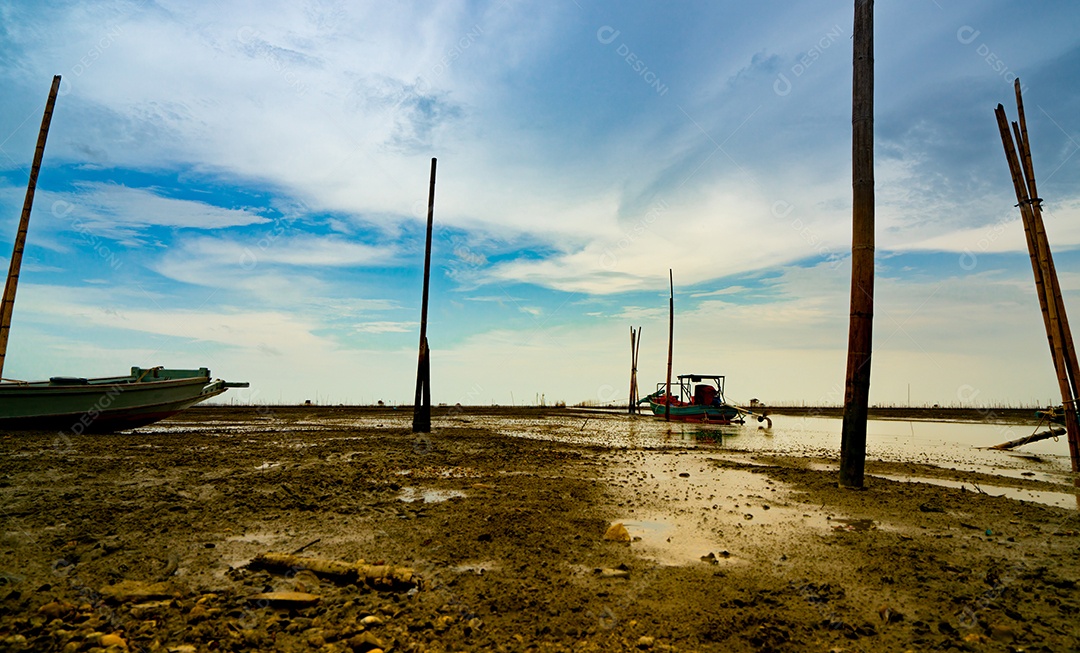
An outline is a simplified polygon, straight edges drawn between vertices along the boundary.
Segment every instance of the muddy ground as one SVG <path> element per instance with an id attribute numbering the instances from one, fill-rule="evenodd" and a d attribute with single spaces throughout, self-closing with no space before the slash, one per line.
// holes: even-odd
<path id="1" fill-rule="evenodd" d="M 866 491 L 838 490 L 832 461 L 747 454 L 679 443 L 620 448 L 562 443 L 495 432 L 500 419 L 512 431 L 521 412 L 475 418 L 467 411 L 436 416 L 431 436 L 413 436 L 401 410 L 207 407 L 189 411 L 158 429 L 110 436 L 0 435 L 0 650 L 69 651 L 736 651 L 1080 651 L 1080 522 L 1077 511 L 980 493 L 981 484 L 1063 492 L 1062 486 L 1024 478 L 993 478 L 907 464 L 869 463 L 868 472 L 960 479 L 964 489 L 870 478 Z M 248 565 L 261 552 L 298 553 L 302 556 L 412 568 L 420 581 L 390 587 L 292 568 L 265 570 Z M 554 409 L 528 412 L 531 435 L 582 418 Z M 625 523 L 631 543 L 603 539 L 612 522 Z M 590 416 L 591 420 L 627 420 L 625 416 Z"/>

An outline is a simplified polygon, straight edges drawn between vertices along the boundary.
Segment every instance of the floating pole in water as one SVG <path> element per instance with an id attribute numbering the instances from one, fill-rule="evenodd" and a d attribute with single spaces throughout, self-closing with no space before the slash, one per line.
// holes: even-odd
<path id="1" fill-rule="evenodd" d="M 431 158 L 431 164 L 424 269 L 417 377 L 414 399 L 414 412 L 412 428 L 413 433 L 427 433 L 431 432 L 430 371 L 428 342 L 426 338 L 428 305 L 430 269 L 436 172 L 436 158 Z"/>
<path id="2" fill-rule="evenodd" d="M 852 269 L 848 349 L 839 483 L 841 487 L 862 488 L 865 462 L 867 415 L 871 370 L 875 249 L 874 142 L 873 136 L 874 116 L 873 0 L 855 0 L 853 36 L 852 153 L 853 220 L 852 239 Z"/>
<path id="3" fill-rule="evenodd" d="M 52 82 L 39 132 L 18 229 L 9 266 L 9 271 L 0 308 L 0 377 L 3 370 L 9 336 L 13 310 L 31 211 L 36 189 L 36 185 L 55 103 L 61 79 L 61 75 L 55 75 Z"/>
<path id="4" fill-rule="evenodd" d="M 995 112 L 1024 227 L 1036 287 L 1062 400 L 1072 468 L 1074 472 L 1080 471 L 1080 427 L 1076 412 L 1076 400 L 1080 394 L 1077 387 L 1080 371 L 1062 296 L 1046 234 L 1041 212 L 1041 199 L 1038 195 L 1032 162 L 1019 80 L 1014 85 L 1020 122 L 1013 122 L 1011 131 L 1003 105 L 999 104 Z"/>
<path id="5" fill-rule="evenodd" d="M 670 289 L 669 300 L 669 336 L 666 381 L 665 420 L 670 421 L 671 393 L 672 360 L 673 356 L 673 336 L 674 314 L 673 289 L 673 272 L 669 268 L 669 285 Z"/>

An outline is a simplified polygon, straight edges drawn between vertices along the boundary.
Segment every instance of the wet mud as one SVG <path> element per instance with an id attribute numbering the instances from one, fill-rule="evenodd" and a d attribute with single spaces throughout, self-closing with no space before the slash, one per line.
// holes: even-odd
<path id="1" fill-rule="evenodd" d="M 340 408 L 203 408 L 135 433 L 74 438 L 50 433 L 0 436 L 0 650 L 67 651 L 878 651 L 886 650 L 1061 651 L 1080 648 L 1080 525 L 1071 474 L 1023 459 L 1001 474 L 885 459 L 867 461 L 867 490 L 841 490 L 830 457 L 742 449 L 729 443 L 760 436 L 751 426 L 696 434 L 667 432 L 651 419 L 566 410 L 436 410 L 432 435 L 412 435 L 405 411 Z M 249 563 L 265 552 L 412 570 L 417 582 L 397 584 L 303 568 L 270 569 Z M 603 539 L 612 523 L 624 523 L 630 542 Z M 776 417 L 776 439 L 784 436 L 782 417 Z"/>

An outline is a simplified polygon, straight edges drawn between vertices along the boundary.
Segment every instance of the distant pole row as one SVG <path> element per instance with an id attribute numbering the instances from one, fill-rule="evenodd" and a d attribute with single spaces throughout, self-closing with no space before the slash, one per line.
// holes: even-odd
<path id="1" fill-rule="evenodd" d="M 1076 409 L 1080 371 L 1058 279 L 1045 231 L 1041 209 L 1042 200 L 1039 196 L 1035 179 L 1019 78 L 1014 83 L 1019 122 L 1008 122 L 1003 104 L 998 104 L 995 112 L 1022 219 L 1041 310 L 1062 398 L 1072 471 L 1080 472 L 1080 437 Z"/>

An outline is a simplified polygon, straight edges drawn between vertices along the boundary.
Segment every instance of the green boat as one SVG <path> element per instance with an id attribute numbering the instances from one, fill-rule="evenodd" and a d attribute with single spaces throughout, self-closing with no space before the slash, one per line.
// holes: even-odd
<path id="1" fill-rule="evenodd" d="M 664 417 L 669 411 L 671 420 L 703 423 L 726 424 L 744 424 L 743 415 L 748 412 L 726 402 L 724 395 L 724 387 L 725 377 L 720 375 L 696 375 L 678 375 L 677 380 L 679 392 L 668 397 L 666 383 L 658 383 L 656 391 L 640 400 L 639 404 L 648 402 L 654 415 Z"/>
<path id="2" fill-rule="evenodd" d="M 129 376 L 96 378 L 54 377 L 47 381 L 31 382 L 7 382 L 0 384 L 0 430 L 54 430 L 77 435 L 85 433 L 104 433 L 135 428 L 164 419 L 200 402 L 222 394 L 229 388 L 248 387 L 248 383 L 232 383 L 217 379 L 212 380 L 208 368 L 190 369 L 141 368 L 133 367 Z"/>
<path id="3" fill-rule="evenodd" d="M 211 380 L 209 369 L 176 369 L 132 367 L 129 376 L 96 378 L 54 377 L 47 381 L 29 382 L 0 379 L 0 431 L 17 430 L 59 430 L 64 433 L 110 432 L 144 426 L 175 414 L 197 403 L 221 394 L 229 388 L 248 387 L 248 383 L 229 383 L 219 379 Z M 43 117 L 0 309 L 0 377 L 3 371 L 18 281 L 37 179 L 53 109 L 61 78 L 55 75 Z"/>

